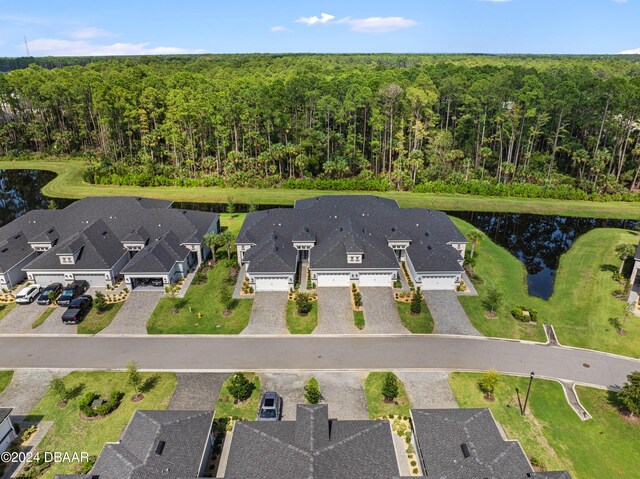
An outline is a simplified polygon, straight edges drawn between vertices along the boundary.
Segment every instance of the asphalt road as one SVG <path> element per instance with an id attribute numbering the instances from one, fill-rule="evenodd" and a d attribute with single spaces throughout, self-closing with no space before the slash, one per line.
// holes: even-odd
<path id="1" fill-rule="evenodd" d="M 554 378 L 607 388 L 615 388 L 623 384 L 630 372 L 640 369 L 640 360 L 604 354 L 599 352 L 495 339 L 430 335 L 301 337 L 238 336 L 202 337 L 186 336 L 92 337 L 62 336 L 21 336 L 0 336 L 0 368 L 9 369 L 34 368 L 91 369 L 123 369 L 127 361 L 136 360 L 142 369 L 162 371 L 309 370 L 450 370 L 481 371 L 493 368 L 505 373 L 528 375 L 532 370 L 540 377 Z"/>

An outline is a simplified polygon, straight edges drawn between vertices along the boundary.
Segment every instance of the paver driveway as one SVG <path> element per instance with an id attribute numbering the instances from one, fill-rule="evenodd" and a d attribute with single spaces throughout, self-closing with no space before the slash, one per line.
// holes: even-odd
<path id="1" fill-rule="evenodd" d="M 288 292 L 257 292 L 254 299 L 252 309 L 248 326 L 243 330 L 241 334 L 288 334 L 288 330 L 286 326 L 286 307 L 288 299 Z"/>
<path id="2" fill-rule="evenodd" d="M 362 372 L 338 371 L 317 371 L 312 374 L 318 381 L 321 392 L 324 398 L 322 402 L 328 404 L 329 408 L 329 417 L 341 420 L 361 420 L 368 419 L 368 412 L 364 390 L 364 381 L 366 374 Z"/>
<path id="3" fill-rule="evenodd" d="M 356 334 L 361 332 L 355 326 L 351 304 L 350 289 L 346 287 L 321 287 L 316 289 L 318 296 L 318 327 L 314 330 L 314 334 Z"/>
<path id="4" fill-rule="evenodd" d="M 77 334 L 77 325 L 69 324 L 64 324 L 62 321 L 62 317 L 67 308 L 65 307 L 56 307 L 43 324 L 31 331 L 37 334 Z"/>
<path id="5" fill-rule="evenodd" d="M 404 384 L 412 408 L 419 409 L 444 408 L 457 408 L 458 406 L 449 385 L 449 374 L 446 372 L 412 372 L 400 371 L 395 373 Z"/>
<path id="6" fill-rule="evenodd" d="M 403 326 L 390 288 L 380 287 L 363 287 L 361 290 L 365 322 L 364 332 L 374 334 L 407 334 L 408 330 Z"/>
<path id="7" fill-rule="evenodd" d="M 98 334 L 147 334 L 146 325 L 150 317 L 163 294 L 161 291 L 132 291 L 110 324 Z"/>
<path id="8" fill-rule="evenodd" d="M 32 324 L 46 308 L 34 302 L 28 305 L 16 305 L 0 322 L 0 334 L 24 334 L 33 332 L 31 326 Z"/>
<path id="9" fill-rule="evenodd" d="M 47 391 L 51 380 L 54 376 L 61 374 L 60 371 L 37 369 L 15 370 L 11 382 L 0 395 L 0 407 L 9 407 L 13 408 L 12 414 L 19 422 L 29 413 Z"/>
<path id="10" fill-rule="evenodd" d="M 214 410 L 223 382 L 228 378 L 229 374 L 225 373 L 176 373 L 177 385 L 168 407 L 171 410 Z"/>
<path id="11" fill-rule="evenodd" d="M 453 291 L 425 291 L 424 296 L 435 323 L 434 333 L 439 334 L 450 334 L 482 336 L 471 324 L 457 297 Z"/>
<path id="12" fill-rule="evenodd" d="M 282 420 L 295 420 L 296 416 L 296 405 L 306 403 L 304 396 L 304 387 L 306 383 L 313 374 L 305 372 L 289 372 L 275 373 L 265 372 L 259 374 L 261 382 L 261 393 L 269 391 L 276 391 L 283 399 L 283 415 Z"/>

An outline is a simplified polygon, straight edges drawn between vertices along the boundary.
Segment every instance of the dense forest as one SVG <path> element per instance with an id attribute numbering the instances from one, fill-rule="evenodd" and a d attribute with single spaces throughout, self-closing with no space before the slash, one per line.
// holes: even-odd
<path id="1" fill-rule="evenodd" d="M 0 153 L 11 158 L 33 152 L 51 155 L 81 155 L 93 163 L 86 176 L 89 182 L 142 185 L 198 185 L 385 190 L 389 189 L 564 198 L 640 200 L 635 191 L 640 188 L 640 63 L 637 57 L 554 57 L 442 55 L 208 55 L 200 56 L 160 57 L 66 61 L 57 68 L 55 60 L 0 74 Z"/>

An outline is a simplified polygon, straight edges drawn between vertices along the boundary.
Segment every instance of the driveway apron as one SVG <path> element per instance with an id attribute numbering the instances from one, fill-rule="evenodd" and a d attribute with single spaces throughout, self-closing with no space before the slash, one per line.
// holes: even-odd
<path id="1" fill-rule="evenodd" d="M 439 334 L 451 334 L 462 335 L 481 336 L 481 334 L 473 327 L 459 301 L 456 295 L 453 291 L 425 291 L 424 296 L 435 323 L 435 328 L 434 333 Z"/>
<path id="2" fill-rule="evenodd" d="M 286 325 L 286 309 L 288 298 L 288 292 L 257 292 L 254 299 L 252 309 L 248 326 L 243 330 L 241 334 L 289 334 Z"/>
<path id="3" fill-rule="evenodd" d="M 364 332 L 374 334 L 407 334 L 408 330 L 403 326 L 390 288 L 380 287 L 362 287 L 361 290 L 365 322 Z"/>
<path id="4" fill-rule="evenodd" d="M 98 334 L 147 334 L 146 326 L 149 319 L 163 294 L 161 291 L 132 291 L 110 324 Z"/>
<path id="5" fill-rule="evenodd" d="M 355 327 L 349 287 L 321 287 L 316 289 L 318 296 L 318 325 L 313 334 L 357 334 L 362 332 Z"/>
<path id="6" fill-rule="evenodd" d="M 39 316 L 47 308 L 34 302 L 27 305 L 16 305 L 0 322 L 0 334 L 29 334 L 33 332 L 31 325 Z"/>

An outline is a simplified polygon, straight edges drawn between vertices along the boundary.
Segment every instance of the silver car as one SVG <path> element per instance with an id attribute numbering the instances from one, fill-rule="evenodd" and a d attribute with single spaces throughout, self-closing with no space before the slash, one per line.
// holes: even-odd
<path id="1" fill-rule="evenodd" d="M 16 300 L 15 300 L 17 304 L 29 304 L 33 302 L 38 296 L 42 290 L 41 286 L 37 284 L 33 284 L 22 289 L 16 296 Z"/>
<path id="2" fill-rule="evenodd" d="M 276 392 L 267 392 L 262 395 L 258 412 L 258 421 L 277 421 L 281 420 L 282 414 L 282 399 Z"/>

